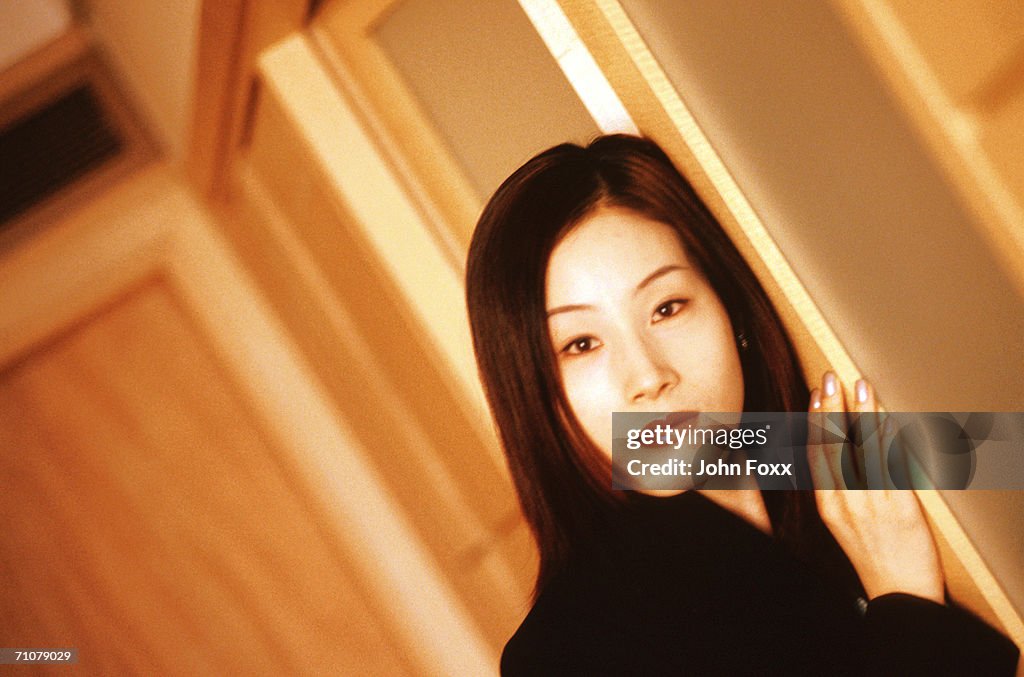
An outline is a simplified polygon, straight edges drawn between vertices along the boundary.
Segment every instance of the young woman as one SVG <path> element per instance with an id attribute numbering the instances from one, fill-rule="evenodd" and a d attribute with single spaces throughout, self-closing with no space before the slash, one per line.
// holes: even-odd
<path id="1" fill-rule="evenodd" d="M 503 674 L 968 674 L 1014 674 L 1017 647 L 983 622 L 946 602 L 940 560 L 912 491 L 758 491 L 756 484 L 729 491 L 689 490 L 669 496 L 611 490 L 611 411 L 845 411 L 842 388 L 831 373 L 809 394 L 790 341 L 761 286 L 709 211 L 659 148 L 646 139 L 618 135 L 600 138 L 586 147 L 564 144 L 539 154 L 505 181 L 484 210 L 470 247 L 466 294 L 480 371 L 525 515 L 540 550 L 540 566 L 533 607 L 502 653 Z M 841 476 L 836 449 L 816 447 L 808 459 L 817 487 L 832 487 Z M 856 410 L 875 410 L 870 385 L 858 381 Z"/>

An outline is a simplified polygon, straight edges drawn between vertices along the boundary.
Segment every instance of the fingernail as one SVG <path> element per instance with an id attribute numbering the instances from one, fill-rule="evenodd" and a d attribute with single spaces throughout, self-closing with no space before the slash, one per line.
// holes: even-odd
<path id="1" fill-rule="evenodd" d="M 835 395 L 837 391 L 837 383 L 836 376 L 830 371 L 824 375 L 824 392 L 826 397 L 831 397 Z"/>
<path id="2" fill-rule="evenodd" d="M 868 385 L 866 381 L 860 378 L 855 384 L 856 398 L 858 403 L 866 403 L 868 399 Z"/>
<path id="3" fill-rule="evenodd" d="M 810 398 L 811 404 L 812 409 L 820 409 L 821 405 L 820 391 L 814 388 L 810 394 Z"/>

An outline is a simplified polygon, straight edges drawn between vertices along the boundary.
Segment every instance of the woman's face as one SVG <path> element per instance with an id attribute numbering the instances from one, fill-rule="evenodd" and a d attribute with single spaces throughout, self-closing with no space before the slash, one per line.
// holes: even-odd
<path id="1" fill-rule="evenodd" d="M 592 441 L 610 457 L 612 441 L 612 411 L 671 412 L 675 411 L 742 412 L 744 387 L 740 361 L 731 324 L 724 306 L 701 273 L 689 261 L 675 232 L 669 226 L 622 208 L 599 208 L 573 228 L 556 246 L 549 261 L 546 278 L 546 302 L 550 335 L 564 389 L 575 416 Z"/>

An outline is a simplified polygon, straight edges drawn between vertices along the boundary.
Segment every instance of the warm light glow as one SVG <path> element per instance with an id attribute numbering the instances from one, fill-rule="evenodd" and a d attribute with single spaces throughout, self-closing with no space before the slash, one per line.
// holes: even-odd
<path id="1" fill-rule="evenodd" d="M 555 0 L 519 0 L 520 5 L 539 34 L 583 104 L 603 133 L 639 133 L 635 124 L 588 50 Z"/>

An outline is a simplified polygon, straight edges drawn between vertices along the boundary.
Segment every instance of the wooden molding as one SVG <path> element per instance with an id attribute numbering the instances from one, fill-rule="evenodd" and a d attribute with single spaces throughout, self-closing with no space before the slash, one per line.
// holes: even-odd
<path id="1" fill-rule="evenodd" d="M 265 52 L 259 65 L 269 95 L 281 102 L 299 136 L 311 163 L 329 185 L 332 197 L 343 205 L 359 228 L 365 241 L 407 300 L 411 312 L 415 313 L 446 371 L 450 373 L 473 420 L 486 429 L 489 418 L 477 374 L 464 303 L 460 268 L 454 267 L 441 246 L 434 240 L 415 203 L 406 195 L 388 159 L 383 156 L 363 129 L 355 111 L 332 85 L 330 76 L 303 35 L 295 35 Z M 497 457 L 496 463 L 502 467 L 505 461 Z M 344 156 L 336 151 L 344 146 Z"/>
<path id="2" fill-rule="evenodd" d="M 1001 627 L 1018 646 L 1024 646 L 1024 624 L 1019 614 L 938 491 L 932 490 L 918 490 L 917 494 L 927 514 L 938 543 L 947 577 L 947 586 L 953 597 L 993 625 Z"/>
<path id="3" fill-rule="evenodd" d="M 70 29 L 54 40 L 25 57 L 3 72 L 0 81 L 0 105 L 5 105 L 10 100 L 39 85 L 54 74 L 85 58 L 93 47 L 87 31 L 74 24 Z"/>
<path id="4" fill-rule="evenodd" d="M 225 190 L 232 154 L 243 138 L 247 117 L 255 90 L 255 66 L 259 53 L 268 46 L 292 32 L 301 29 L 308 18 L 309 0 L 276 0 L 269 2 L 254 0 L 202 0 L 197 42 L 196 82 L 189 148 L 185 163 L 188 176 L 204 196 L 221 196 Z"/>
<path id="5" fill-rule="evenodd" d="M 397 0 L 337 1 L 325 3 L 311 26 L 310 39 L 342 89 L 350 96 L 363 122 L 372 132 L 411 194 L 420 197 L 417 202 L 431 228 L 461 269 L 463 257 L 482 204 L 461 166 L 398 71 L 374 36 L 375 28 L 397 4 Z"/>

